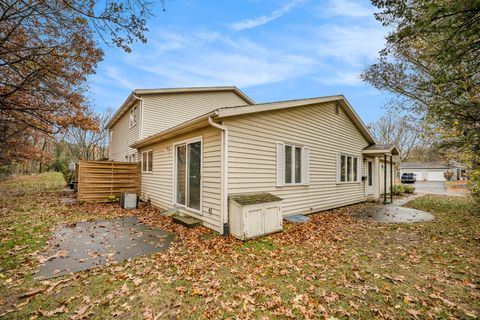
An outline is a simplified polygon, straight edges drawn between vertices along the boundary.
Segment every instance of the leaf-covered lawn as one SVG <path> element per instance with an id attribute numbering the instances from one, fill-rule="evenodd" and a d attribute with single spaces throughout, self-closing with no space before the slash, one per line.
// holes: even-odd
<path id="1" fill-rule="evenodd" d="M 152 207 L 127 212 L 112 204 L 94 205 L 63 205 L 58 199 L 65 196 L 61 191 L 64 182 L 59 174 L 45 174 L 34 177 L 24 177 L 0 183 L 0 259 L 0 315 L 7 319 L 38 318 L 115 318 L 135 319 L 262 318 L 435 318 L 441 319 L 478 317 L 480 309 L 480 249 L 480 216 L 471 199 L 466 197 L 426 196 L 410 202 L 408 206 L 433 212 L 436 217 L 434 222 L 419 224 L 379 224 L 350 218 L 358 210 L 368 210 L 370 204 L 362 204 L 313 215 L 310 223 L 302 225 L 286 225 L 283 232 L 245 243 L 232 239 L 217 236 L 205 228 L 188 229 L 171 223 L 170 219 L 160 216 Z M 177 237 L 175 245 L 165 252 L 46 281 L 35 281 L 31 274 L 38 264 L 37 253 L 48 245 L 48 237 L 54 225 L 84 220 L 112 217 L 134 213 L 145 222 L 175 233 Z"/>

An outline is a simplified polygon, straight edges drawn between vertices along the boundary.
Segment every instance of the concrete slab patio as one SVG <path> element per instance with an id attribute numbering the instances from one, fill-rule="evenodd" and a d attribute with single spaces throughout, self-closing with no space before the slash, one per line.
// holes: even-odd
<path id="1" fill-rule="evenodd" d="M 173 239 L 173 235 L 160 229 L 155 229 L 139 222 L 136 217 L 124 217 L 107 220 L 102 220 L 90 222 L 80 222 L 75 224 L 62 226 L 56 229 L 52 238 L 50 247 L 41 259 L 42 263 L 35 275 L 36 279 L 46 279 L 92 268 L 114 261 L 120 261 L 165 250 L 169 247 Z"/>
<path id="2" fill-rule="evenodd" d="M 405 207 L 402 205 L 422 195 L 418 194 L 397 199 L 396 198 L 392 204 L 382 205 L 377 205 L 372 207 L 366 212 L 361 212 L 357 217 L 377 222 L 390 223 L 406 223 L 425 222 L 434 220 L 436 218 L 431 213 L 423 211 Z"/>
<path id="3" fill-rule="evenodd" d="M 431 213 L 423 211 L 410 208 L 403 207 L 392 204 L 377 208 L 378 209 L 371 214 L 371 219 L 372 221 L 388 223 L 406 223 L 423 222 L 432 221 L 435 217 Z"/>

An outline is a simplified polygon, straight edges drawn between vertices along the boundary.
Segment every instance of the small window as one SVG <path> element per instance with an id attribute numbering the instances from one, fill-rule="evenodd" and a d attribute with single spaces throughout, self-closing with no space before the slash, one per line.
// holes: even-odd
<path id="1" fill-rule="evenodd" d="M 113 129 L 110 129 L 109 132 L 109 142 L 112 143 L 113 139 Z"/>
<path id="2" fill-rule="evenodd" d="M 277 185 L 280 186 L 287 185 L 304 184 L 308 184 L 308 148 L 280 143 L 277 143 L 277 157 L 278 161 L 277 166 Z"/>
<path id="3" fill-rule="evenodd" d="M 295 177 L 295 183 L 301 183 L 302 181 L 302 148 L 298 147 L 295 147 L 295 157 L 294 155 L 295 163 L 295 171 L 294 169 Z"/>
<path id="4" fill-rule="evenodd" d="M 339 114 L 339 112 L 340 106 L 338 102 L 336 102 L 335 105 L 335 114 Z"/>
<path id="5" fill-rule="evenodd" d="M 285 147 L 285 183 L 288 184 L 292 183 L 292 147 L 287 145 Z"/>
<path id="6" fill-rule="evenodd" d="M 137 123 L 138 122 L 137 109 L 137 105 L 130 110 L 129 119 L 129 126 L 130 128 L 134 127 Z"/>
<path id="7" fill-rule="evenodd" d="M 153 150 L 149 150 L 149 151 L 142 152 L 142 171 L 145 172 L 152 172 L 153 170 Z"/>
<path id="8" fill-rule="evenodd" d="M 359 182 L 359 158 L 357 157 L 345 155 L 339 155 L 339 164 L 337 169 L 338 181 L 341 182 Z"/>
<path id="9" fill-rule="evenodd" d="M 125 155 L 124 160 L 125 162 L 129 162 L 128 155 Z"/>
<path id="10" fill-rule="evenodd" d="M 356 158 L 353 158 L 353 181 L 357 181 L 359 180 L 358 177 L 358 158 L 354 157 Z"/>
<path id="11" fill-rule="evenodd" d="M 133 154 L 132 157 L 132 162 L 136 162 L 136 154 Z"/>

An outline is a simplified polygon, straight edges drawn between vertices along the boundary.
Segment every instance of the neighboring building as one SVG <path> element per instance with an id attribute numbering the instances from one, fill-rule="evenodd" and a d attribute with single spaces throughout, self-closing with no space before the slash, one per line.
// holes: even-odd
<path id="1" fill-rule="evenodd" d="M 444 173 L 448 171 L 453 172 L 453 176 L 451 180 L 461 180 L 466 179 L 466 167 L 460 164 L 452 162 L 448 163 L 428 162 L 405 162 L 400 164 L 400 175 L 404 173 L 412 173 L 416 174 L 417 181 L 445 181 Z"/>
<path id="2" fill-rule="evenodd" d="M 280 215 L 306 214 L 361 202 L 369 198 L 378 199 L 387 186 L 387 193 L 390 188 L 393 169 L 390 160 L 396 161 L 398 151 L 393 145 L 378 145 L 368 130 L 343 95 L 257 104 L 242 94 L 237 88 L 225 87 L 229 90 L 202 88 L 192 93 L 176 89 L 179 93 L 191 95 L 189 99 L 178 100 L 175 92 L 164 93 L 161 89 L 149 95 L 147 90 L 138 90 L 129 97 L 110 124 L 113 131 L 113 140 L 110 150 L 111 159 L 122 160 L 130 154 L 141 154 L 142 168 L 141 197 L 156 206 L 167 209 L 175 207 L 182 213 L 200 219 L 204 225 L 222 233 L 227 232 L 229 223 L 229 197 L 245 194 L 271 194 L 282 199 L 280 207 Z M 127 113 L 136 105 L 135 96 L 143 99 L 143 116 L 138 120 L 144 129 L 129 130 Z M 202 93 L 203 100 L 193 96 Z"/>
<path id="3" fill-rule="evenodd" d="M 194 118 L 219 107 L 223 107 L 253 104 L 255 102 L 235 87 L 207 87 L 185 88 L 141 89 L 134 90 L 128 97 L 107 125 L 109 132 L 109 160 L 134 162 L 139 160 L 136 149 L 129 147 L 138 141 Z"/>

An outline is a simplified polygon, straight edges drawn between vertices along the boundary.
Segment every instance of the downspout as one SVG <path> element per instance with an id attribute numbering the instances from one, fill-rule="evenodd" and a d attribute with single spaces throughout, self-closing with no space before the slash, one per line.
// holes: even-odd
<path id="1" fill-rule="evenodd" d="M 208 123 L 212 126 L 222 130 L 223 152 L 222 176 L 223 182 L 222 208 L 223 214 L 223 235 L 226 236 L 229 234 L 228 199 L 228 128 L 213 121 L 212 117 L 208 117 Z"/>

